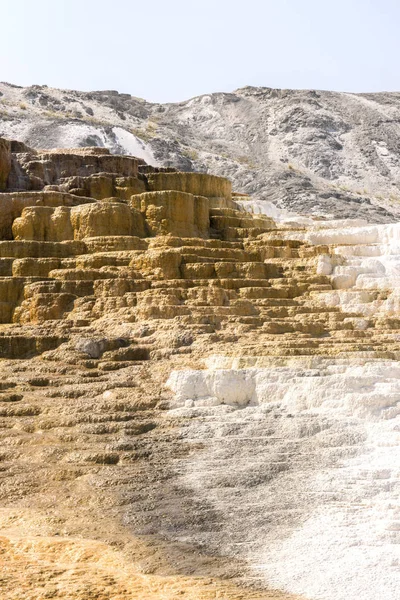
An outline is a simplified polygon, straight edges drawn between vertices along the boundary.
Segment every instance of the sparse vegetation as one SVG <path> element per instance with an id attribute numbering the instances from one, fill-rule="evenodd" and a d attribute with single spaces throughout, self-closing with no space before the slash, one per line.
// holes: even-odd
<path id="1" fill-rule="evenodd" d="M 251 161 L 247 156 L 240 156 L 236 158 L 236 161 L 240 164 L 244 165 L 252 169 L 255 169 L 256 167 L 257 166 L 253 163 Z"/>
<path id="2" fill-rule="evenodd" d="M 53 119 L 64 119 L 64 114 L 61 114 L 57 112 L 53 111 L 45 110 L 42 114 L 48 118 Z"/>
<path id="3" fill-rule="evenodd" d="M 146 132 L 146 130 L 138 128 L 130 128 L 130 133 L 131 133 L 135 136 L 145 141 L 147 141 L 152 138 Z"/>
<path id="4" fill-rule="evenodd" d="M 199 154 L 197 150 L 193 149 L 184 149 L 182 152 L 182 154 L 191 160 L 196 160 L 199 158 Z"/>
<path id="5" fill-rule="evenodd" d="M 156 136 L 157 129 L 158 127 L 157 123 L 149 119 L 146 124 L 146 129 L 134 128 L 130 128 L 130 132 L 137 137 L 145 141 L 148 141 L 152 139 Z"/>
<path id="6" fill-rule="evenodd" d="M 102 126 L 106 125 L 106 123 L 94 117 L 87 117 L 83 119 L 84 121 L 93 125 Z"/>
<path id="7" fill-rule="evenodd" d="M 148 134 L 149 135 L 154 137 L 155 133 L 156 132 L 158 128 L 158 123 L 154 120 L 150 120 L 150 119 L 147 121 L 146 130 Z"/>
<path id="8" fill-rule="evenodd" d="M 292 163 L 288 163 L 287 166 L 288 170 L 292 171 L 299 174 L 306 174 L 306 170 L 304 169 L 302 169 L 298 166 L 296 166 Z"/>

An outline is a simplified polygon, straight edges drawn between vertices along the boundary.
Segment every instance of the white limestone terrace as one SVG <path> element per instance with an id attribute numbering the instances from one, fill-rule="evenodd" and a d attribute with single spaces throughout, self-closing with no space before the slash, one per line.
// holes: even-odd
<path id="1" fill-rule="evenodd" d="M 210 506 L 210 511 L 219 515 L 218 527 L 193 534 L 195 542 L 217 552 L 248 561 L 254 576 L 271 586 L 315 600 L 360 600 L 397 600 L 400 580 L 400 364 L 394 361 L 359 359 L 292 358 L 274 367 L 272 358 L 268 367 L 235 368 L 239 359 L 216 357 L 209 359 L 207 369 L 172 372 L 167 384 L 175 395 L 176 408 L 170 413 L 183 419 L 182 438 L 200 443 L 203 449 L 182 460 L 179 466 L 181 484 L 193 490 L 197 498 Z"/>
<path id="2" fill-rule="evenodd" d="M 174 406 L 169 413 L 183 419 L 182 438 L 201 444 L 202 450 L 181 461 L 179 467 L 181 483 L 189 489 L 218 516 L 218 526 L 209 532 L 190 533 L 197 543 L 217 552 L 248 561 L 255 579 L 260 578 L 265 584 L 314 600 L 398 600 L 400 585 L 400 362 L 375 358 L 341 357 L 211 357 L 203 369 L 172 372 L 166 385 L 174 393 Z M 333 291 L 315 292 L 315 301 L 354 314 L 353 326 L 362 330 L 371 327 L 371 318 L 398 319 L 400 312 L 400 224 L 369 225 L 363 220 L 335 220 L 317 221 L 279 210 L 269 203 L 240 200 L 246 211 L 271 215 L 278 223 L 280 236 L 326 247 L 326 252 L 315 258 L 318 273 L 331 277 Z"/>
<path id="3" fill-rule="evenodd" d="M 379 315 L 389 317 L 398 317 L 400 312 L 400 224 L 353 226 L 322 229 L 313 228 L 305 232 L 303 239 L 309 243 L 317 245 L 328 245 L 330 249 L 329 255 L 318 257 L 318 273 L 330 276 L 334 291 L 319 295 L 319 300 L 329 306 L 340 306 L 344 311 L 360 314 L 366 317 Z"/>
<path id="4" fill-rule="evenodd" d="M 343 311 L 368 318 L 373 315 L 395 317 L 400 315 L 400 223 L 380 224 L 368 224 L 364 219 L 318 220 L 301 216 L 278 208 L 269 202 L 256 200 L 238 200 L 238 204 L 246 211 L 255 214 L 264 214 L 273 218 L 279 227 L 285 229 L 279 233 L 282 238 L 304 241 L 312 245 L 327 246 L 327 253 L 319 256 L 317 268 L 318 274 L 330 276 L 334 291 L 315 294 L 316 301 L 331 307 L 340 306 Z M 368 326 L 368 320 L 359 319 L 356 326 L 362 329 Z"/>

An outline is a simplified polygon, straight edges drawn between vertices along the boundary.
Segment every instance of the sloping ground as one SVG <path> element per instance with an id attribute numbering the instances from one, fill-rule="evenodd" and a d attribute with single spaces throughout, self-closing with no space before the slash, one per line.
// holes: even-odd
<path id="1" fill-rule="evenodd" d="M 209 94 L 174 104 L 153 104 L 132 96 L 114 91 L 82 92 L 55 89 L 44 86 L 20 87 L 2 83 L 0 87 L 0 135 L 21 140 L 35 148 L 49 148 L 87 146 L 107 147 L 114 153 L 138 156 L 153 165 L 174 167 L 180 170 L 207 172 L 231 178 L 237 191 L 254 195 L 256 199 L 272 201 L 281 208 L 302 214 L 335 218 L 366 218 L 369 222 L 386 223 L 398 220 L 400 203 L 399 124 L 400 120 L 399 97 L 398 93 L 354 94 L 307 90 L 279 90 L 247 87 L 231 93 Z"/>
<path id="2" fill-rule="evenodd" d="M 0 215 L 0 369 L 0 501 L 2 574 L 0 588 L 6 598 L 175 598 L 181 596 L 195 599 L 294 598 L 333 600 L 396 598 L 398 587 L 399 475 L 399 321 L 398 225 L 369 225 L 348 221 L 313 221 L 278 212 L 276 221 L 264 214 L 271 206 L 233 195 L 228 179 L 147 166 L 143 161 L 95 149 L 37 152 L 17 142 L 0 142 Z"/>

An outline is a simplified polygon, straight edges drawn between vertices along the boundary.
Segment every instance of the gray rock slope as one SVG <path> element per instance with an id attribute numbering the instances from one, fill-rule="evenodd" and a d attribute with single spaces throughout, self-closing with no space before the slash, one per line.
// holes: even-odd
<path id="1" fill-rule="evenodd" d="M 318 217 L 363 218 L 371 222 L 392 222 L 400 218 L 400 93 L 356 94 L 306 90 L 286 90 L 246 87 L 231 93 L 218 93 L 205 95 L 175 104 L 153 104 L 141 99 L 114 91 L 83 92 L 53 89 L 46 86 L 19 87 L 2 82 L 0 86 L 0 135 L 21 140 L 33 147 L 44 148 L 96 145 L 109 147 L 113 152 L 137 155 L 156 165 L 173 166 L 183 170 L 205 171 L 230 177 L 237 191 L 270 201 L 279 207 L 302 214 Z"/>

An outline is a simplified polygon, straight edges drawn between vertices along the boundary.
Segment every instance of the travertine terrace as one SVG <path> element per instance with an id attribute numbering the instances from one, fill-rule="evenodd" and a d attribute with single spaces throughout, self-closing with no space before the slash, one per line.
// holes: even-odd
<path id="1" fill-rule="evenodd" d="M 113 155 L 103 148 L 37 151 L 21 143 L 0 139 L 0 292 L 1 547 L 4 566 L 0 586 L 3 598 L 145 599 L 186 597 L 196 599 L 299 598 L 341 600 L 352 598 L 394 600 L 398 583 L 399 479 L 398 420 L 400 393 L 399 226 L 312 219 L 279 212 L 272 219 L 267 204 L 233 192 L 227 178 L 149 166 L 141 158 Z M 354 568 L 361 576 L 353 581 Z"/>

